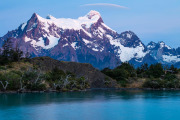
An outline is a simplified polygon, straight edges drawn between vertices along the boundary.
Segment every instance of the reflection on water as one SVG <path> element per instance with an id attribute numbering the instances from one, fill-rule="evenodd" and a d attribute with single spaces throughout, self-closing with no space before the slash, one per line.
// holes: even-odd
<path id="1" fill-rule="evenodd" d="M 37 120 L 41 119 L 48 120 L 91 120 L 95 119 L 100 120 L 110 120 L 112 119 L 117 120 L 121 120 L 134 119 L 132 120 L 147 119 L 151 120 L 154 119 L 167 119 L 178 120 L 178 114 L 180 114 L 180 108 L 178 107 L 180 104 L 180 91 L 148 91 L 132 90 L 128 91 L 116 90 L 93 90 L 95 91 L 79 92 L 75 92 L 53 93 L 37 93 L 15 94 L 0 94 L 0 120 L 33 120 L 33 119 Z"/>

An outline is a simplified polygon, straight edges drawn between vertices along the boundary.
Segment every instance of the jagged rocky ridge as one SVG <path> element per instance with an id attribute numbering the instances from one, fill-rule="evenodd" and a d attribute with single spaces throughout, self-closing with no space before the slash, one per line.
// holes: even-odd
<path id="1" fill-rule="evenodd" d="M 151 42 L 146 46 L 143 44 L 136 34 L 131 31 L 127 31 L 120 34 L 110 28 L 106 25 L 104 23 L 99 12 L 95 11 L 91 11 L 86 15 L 77 19 L 68 19 L 62 18 L 58 19 L 50 15 L 45 18 L 40 17 L 38 14 L 34 13 L 30 19 L 25 23 L 21 24 L 17 29 L 9 32 L 7 34 L 0 38 L 0 48 L 8 38 L 12 38 L 13 45 L 18 47 L 25 52 L 29 52 L 33 57 L 44 56 L 48 56 L 58 60 L 67 61 L 71 61 L 85 63 L 89 63 L 98 69 L 102 69 L 106 67 L 113 68 L 120 64 L 122 62 L 128 61 L 136 66 L 146 63 L 152 64 L 153 63 L 160 62 L 164 64 L 174 64 L 179 66 L 180 60 L 180 48 L 175 49 L 171 48 L 162 42 L 157 43 Z"/>

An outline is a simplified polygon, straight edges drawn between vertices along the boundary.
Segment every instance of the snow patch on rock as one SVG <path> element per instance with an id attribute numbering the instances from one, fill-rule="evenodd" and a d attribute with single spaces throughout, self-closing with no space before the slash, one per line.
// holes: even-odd
<path id="1" fill-rule="evenodd" d="M 22 32 L 23 31 L 27 24 L 28 23 L 23 23 L 21 27 Z"/>
<path id="2" fill-rule="evenodd" d="M 120 39 L 114 39 L 116 40 L 110 39 L 110 41 L 111 45 L 115 45 L 113 46 L 117 49 L 113 52 L 118 53 L 118 57 L 119 56 L 121 61 L 124 62 L 126 62 L 132 59 L 133 58 L 138 58 L 136 59 L 143 58 L 147 53 L 148 52 L 144 52 L 144 47 L 140 42 L 140 45 L 134 48 L 132 47 L 125 47 L 120 43 Z"/>
<path id="3" fill-rule="evenodd" d="M 63 47 L 69 46 L 68 45 L 68 43 L 67 43 L 62 46 Z"/>
<path id="4" fill-rule="evenodd" d="M 96 48 L 92 48 L 93 51 L 100 51 Z"/>
<path id="5" fill-rule="evenodd" d="M 49 45 L 45 46 L 44 39 L 41 37 L 37 40 L 32 39 L 27 37 L 25 37 L 25 42 L 30 42 L 31 44 L 34 48 L 41 47 L 44 49 L 49 49 L 55 47 L 57 45 L 60 38 L 57 38 L 53 36 L 47 36 L 47 39 L 49 39 Z"/>
<path id="6" fill-rule="evenodd" d="M 91 41 L 84 39 L 83 40 L 85 44 L 88 44 L 93 43 Z"/>
<path id="7" fill-rule="evenodd" d="M 80 46 L 77 46 L 77 42 L 72 42 L 74 43 L 71 43 L 72 48 L 75 50 L 80 48 Z"/>
<path id="8" fill-rule="evenodd" d="M 127 36 L 127 38 L 131 39 L 132 35 L 128 33 Z"/>
<path id="9" fill-rule="evenodd" d="M 180 62 L 180 58 L 177 56 L 169 55 L 171 56 L 167 55 L 162 55 L 164 61 L 169 62 Z"/>

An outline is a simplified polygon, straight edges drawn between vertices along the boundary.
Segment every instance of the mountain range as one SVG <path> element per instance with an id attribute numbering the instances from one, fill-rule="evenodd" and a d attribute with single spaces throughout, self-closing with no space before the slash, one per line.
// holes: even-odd
<path id="1" fill-rule="evenodd" d="M 18 47 L 20 49 L 25 53 L 27 52 L 31 54 L 32 57 L 47 56 L 58 60 L 65 61 L 70 61 L 84 63 L 88 63 L 92 64 L 95 68 L 102 69 L 107 67 L 112 68 L 116 67 L 122 62 L 127 62 L 131 63 L 136 67 L 141 65 L 145 63 L 151 64 L 159 62 L 163 64 L 169 65 L 173 64 L 177 67 L 180 67 L 180 47 L 176 49 L 170 47 L 163 42 L 151 42 L 147 45 L 144 45 L 138 36 L 134 32 L 130 31 L 126 31 L 119 34 L 105 24 L 99 12 L 92 10 L 86 15 L 77 19 L 63 18 L 56 18 L 50 15 L 44 18 L 35 13 L 32 16 L 27 22 L 20 25 L 17 29 L 10 31 L 2 37 L 0 37 L 0 47 L 2 47 L 5 42 L 10 37 L 14 47 Z"/>

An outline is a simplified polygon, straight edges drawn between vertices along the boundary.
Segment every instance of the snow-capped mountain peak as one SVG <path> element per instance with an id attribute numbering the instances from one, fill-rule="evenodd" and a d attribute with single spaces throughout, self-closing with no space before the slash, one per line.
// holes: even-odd
<path id="1" fill-rule="evenodd" d="M 101 16 L 99 12 L 94 10 L 91 10 L 86 16 L 90 19 L 93 17 L 98 16 L 100 19 Z"/>
<path id="2" fill-rule="evenodd" d="M 171 47 L 167 45 L 162 41 L 158 42 L 158 43 L 161 49 L 162 48 L 173 49 Z"/>
<path id="3" fill-rule="evenodd" d="M 130 39 L 135 36 L 136 37 L 137 36 L 134 32 L 130 31 L 126 31 L 126 32 L 121 33 L 122 36 L 127 38 Z"/>
<path id="4" fill-rule="evenodd" d="M 148 50 L 149 49 L 150 50 L 156 47 L 157 43 L 156 43 L 152 41 L 147 45 Z"/>
<path id="5" fill-rule="evenodd" d="M 1 48 L 5 40 L 10 37 L 15 45 L 18 45 L 19 47 L 24 53 L 29 52 L 33 57 L 40 56 L 49 56 L 58 60 L 68 61 L 72 61 L 92 64 L 95 67 L 101 69 L 108 67 L 112 68 L 116 67 L 119 63 L 128 61 L 136 66 L 140 65 L 144 63 L 154 63 L 158 62 L 167 63 L 175 63 L 180 61 L 179 49 L 176 50 L 169 47 L 163 42 L 156 43 L 152 42 L 145 46 L 140 39 L 134 32 L 130 31 L 126 31 L 120 34 L 113 30 L 104 23 L 102 18 L 99 12 L 93 10 L 84 16 L 80 17 L 76 19 L 66 18 L 58 18 L 48 15 L 45 19 L 36 13 L 34 13 L 30 19 L 26 22 L 22 24 L 15 30 L 9 32 L 4 36 L 0 38 L 0 46 Z"/>
<path id="6" fill-rule="evenodd" d="M 39 15 L 37 13 L 33 13 L 31 18 L 37 18 Z"/>
<path id="7" fill-rule="evenodd" d="M 161 41 L 157 43 L 151 41 L 147 46 L 147 47 L 149 50 L 156 49 L 156 50 L 159 49 L 167 49 L 171 50 L 172 48 L 164 43 L 165 42 Z"/>
<path id="8" fill-rule="evenodd" d="M 45 17 L 47 18 L 45 19 L 57 19 L 53 16 L 51 15 L 49 15 Z"/>
<path id="9" fill-rule="evenodd" d="M 79 19 L 62 18 L 56 18 L 51 15 L 49 15 L 45 18 L 42 17 L 35 13 L 34 13 L 29 21 L 33 21 L 34 22 L 38 21 L 43 24 L 44 27 L 49 28 L 49 26 L 53 25 L 53 23 L 56 27 L 64 29 L 68 29 L 79 30 L 84 29 L 83 26 L 85 26 L 85 28 L 90 28 L 91 26 L 92 25 L 96 23 L 100 20 L 100 22 L 104 23 L 103 22 L 101 18 L 100 13 L 96 11 L 90 11 L 88 14 L 82 17 L 77 18 Z"/>

